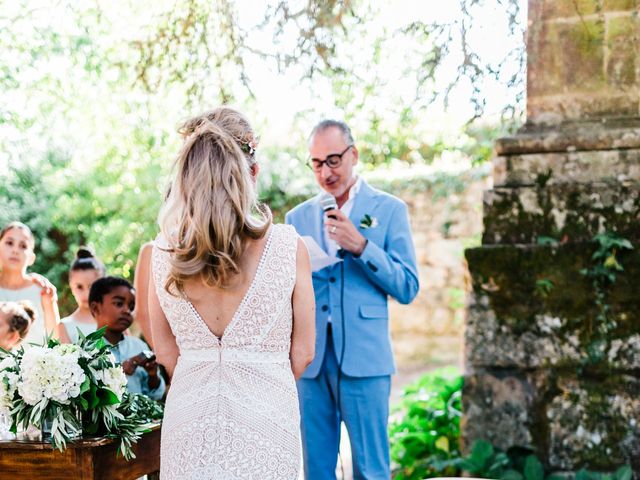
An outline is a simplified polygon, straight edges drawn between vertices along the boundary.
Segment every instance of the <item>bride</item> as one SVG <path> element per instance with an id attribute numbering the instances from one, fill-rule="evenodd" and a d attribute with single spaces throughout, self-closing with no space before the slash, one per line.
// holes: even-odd
<path id="1" fill-rule="evenodd" d="M 154 347 L 158 358 L 172 377 L 162 429 L 161 452 L 161 479 L 298 479 L 300 461 L 299 415 L 295 381 L 313 358 L 315 337 L 314 322 L 315 308 L 309 258 L 304 244 L 291 226 L 272 224 L 270 210 L 257 204 L 255 180 L 259 169 L 254 157 L 255 141 L 252 129 L 244 116 L 231 108 L 222 107 L 188 121 L 181 129 L 185 140 L 176 162 L 176 175 L 159 217 L 161 232 L 153 246 L 149 299 Z"/>

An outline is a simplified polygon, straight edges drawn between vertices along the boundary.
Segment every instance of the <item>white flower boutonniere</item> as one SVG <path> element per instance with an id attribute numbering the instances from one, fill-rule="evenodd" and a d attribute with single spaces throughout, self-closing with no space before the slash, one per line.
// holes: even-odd
<path id="1" fill-rule="evenodd" d="M 378 221 L 376 217 L 373 217 L 368 214 L 365 214 L 363 218 L 360 221 L 359 227 L 363 229 L 374 228 L 378 227 Z"/>

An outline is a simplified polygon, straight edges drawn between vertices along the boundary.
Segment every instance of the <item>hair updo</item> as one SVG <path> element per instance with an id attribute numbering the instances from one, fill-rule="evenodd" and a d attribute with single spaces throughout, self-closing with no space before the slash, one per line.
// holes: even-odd
<path id="1" fill-rule="evenodd" d="M 32 305 L 26 301 L 20 302 L 0 302 L 0 312 L 6 316 L 9 328 L 9 332 L 18 332 L 21 339 L 25 338 L 31 325 L 35 319 L 36 314 Z"/>
<path id="2" fill-rule="evenodd" d="M 255 162 L 254 154 L 256 141 L 252 128 L 244 115 L 228 107 L 222 107 L 188 120 L 178 130 L 186 138 L 175 162 L 175 176 L 159 217 L 160 228 L 171 252 L 171 268 L 164 288 L 173 294 L 173 286 L 181 293 L 186 279 L 197 277 L 209 286 L 226 287 L 233 276 L 239 272 L 238 261 L 245 252 L 247 239 L 261 239 L 271 226 L 272 216 L 267 207 L 258 203 L 254 182 L 249 169 Z"/>
<path id="3" fill-rule="evenodd" d="M 97 271 L 100 275 L 104 275 L 105 271 L 105 267 L 95 255 L 92 250 L 84 246 L 80 246 L 77 251 L 75 258 L 70 267 L 70 273 L 76 271 L 93 270 Z"/>

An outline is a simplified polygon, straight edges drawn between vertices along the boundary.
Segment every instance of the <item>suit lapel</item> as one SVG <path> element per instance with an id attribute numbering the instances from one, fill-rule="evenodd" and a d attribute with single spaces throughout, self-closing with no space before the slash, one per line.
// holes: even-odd
<path id="1" fill-rule="evenodd" d="M 355 202 L 349 217 L 351 221 L 360 232 L 364 234 L 364 233 L 360 228 L 360 223 L 365 214 L 372 215 L 377 205 L 377 195 L 374 189 L 372 189 L 363 179 L 359 191 L 355 198 Z"/>

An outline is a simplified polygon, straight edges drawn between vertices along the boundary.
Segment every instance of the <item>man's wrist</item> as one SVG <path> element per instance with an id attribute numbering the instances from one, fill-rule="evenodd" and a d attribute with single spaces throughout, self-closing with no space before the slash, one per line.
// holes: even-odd
<path id="1" fill-rule="evenodd" d="M 359 248 L 357 252 L 354 252 L 354 256 L 357 258 L 361 256 L 365 249 L 368 243 L 368 239 L 367 239 L 363 237 L 363 241 L 360 248 Z"/>

